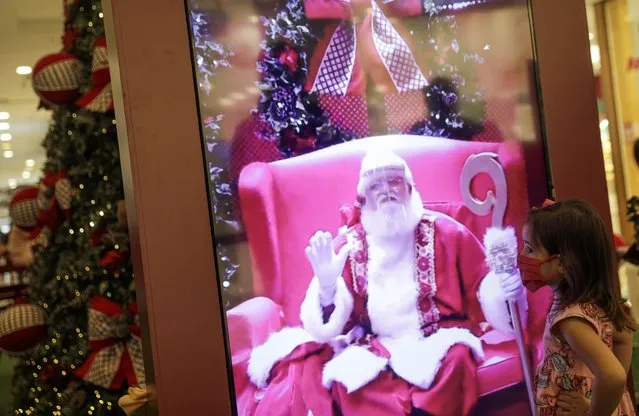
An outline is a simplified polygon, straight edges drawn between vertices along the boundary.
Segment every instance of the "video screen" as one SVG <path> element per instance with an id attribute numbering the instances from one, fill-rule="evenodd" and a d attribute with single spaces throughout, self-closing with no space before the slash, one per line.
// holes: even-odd
<path id="1" fill-rule="evenodd" d="M 549 184 L 541 125 L 528 4 L 525 0 L 288 0 L 193 0 L 187 3 L 208 187 L 217 265 L 225 322 L 235 410 L 238 415 L 344 416 L 359 415 L 531 415 L 533 373 L 542 353 L 541 343 L 548 293 L 524 291 L 518 299 L 503 290 L 499 276 L 506 273 L 498 253 L 500 238 L 506 238 L 514 255 L 521 246 L 521 227 L 530 207 L 540 205 L 548 195 Z"/>

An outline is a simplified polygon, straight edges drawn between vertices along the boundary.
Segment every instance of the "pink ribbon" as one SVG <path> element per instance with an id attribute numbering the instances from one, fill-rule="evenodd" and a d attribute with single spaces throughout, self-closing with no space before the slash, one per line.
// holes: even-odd
<path id="1" fill-rule="evenodd" d="M 372 37 L 377 52 L 397 90 L 403 92 L 418 90 L 427 86 L 428 82 L 418 65 L 410 49 L 375 0 L 371 0 L 371 8 L 372 18 L 370 18 Z M 320 64 L 318 72 L 311 90 L 321 94 L 345 96 L 350 82 L 355 64 L 357 42 L 356 38 L 356 24 L 349 20 L 343 20 L 333 34 Z M 351 5 L 351 0 L 340 0 L 347 5 Z M 391 3 L 396 0 L 382 0 L 383 4 Z"/>

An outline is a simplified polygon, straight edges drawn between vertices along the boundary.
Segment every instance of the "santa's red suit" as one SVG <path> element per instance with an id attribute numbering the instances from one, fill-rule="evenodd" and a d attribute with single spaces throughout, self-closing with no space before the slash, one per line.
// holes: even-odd
<path id="1" fill-rule="evenodd" d="M 476 362 L 483 357 L 480 324 L 486 322 L 505 332 L 511 332 L 510 318 L 498 275 L 487 269 L 482 245 L 464 225 L 443 214 L 422 209 L 420 196 L 414 191 L 412 197 L 414 203 L 419 205 L 419 215 L 415 217 L 414 250 L 407 249 L 401 261 L 388 266 L 377 260 L 383 256 L 373 240 L 368 238 L 360 221 L 352 225 L 336 239 L 336 250 L 348 243 L 348 259 L 337 284 L 332 304 L 322 306 L 320 282 L 316 276 L 311 282 L 301 307 L 302 328 L 286 328 L 274 334 L 262 345 L 253 350 L 248 366 L 249 378 L 259 389 L 246 414 L 275 416 L 408 415 L 416 409 L 438 416 L 469 414 L 477 399 Z"/>

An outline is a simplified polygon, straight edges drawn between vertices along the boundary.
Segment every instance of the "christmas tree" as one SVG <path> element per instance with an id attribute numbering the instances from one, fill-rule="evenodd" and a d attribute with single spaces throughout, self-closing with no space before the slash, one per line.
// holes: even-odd
<path id="1" fill-rule="evenodd" d="M 115 121 L 112 106 L 104 37 L 103 14 L 99 0 L 65 1 L 64 54 L 64 59 L 73 58 L 71 68 L 78 81 L 77 98 L 61 105 L 53 105 L 40 95 L 52 110 L 50 129 L 43 142 L 47 157 L 38 202 L 39 207 L 48 206 L 39 216 L 57 219 L 48 223 L 49 235 L 47 244 L 36 247 L 34 261 L 27 271 L 30 283 L 28 303 L 42 308 L 46 317 L 47 337 L 41 343 L 21 355 L 14 375 L 14 414 L 51 415 L 100 415 L 123 414 L 116 402 L 130 384 L 143 383 L 140 342 L 134 300 L 133 276 L 128 253 L 128 236 L 125 223 L 118 221 L 118 202 L 124 199 Z M 34 87 L 38 90 L 37 81 L 34 67 Z M 68 192 L 58 192 L 64 183 Z M 68 201 L 67 208 L 62 200 L 65 193 Z"/>

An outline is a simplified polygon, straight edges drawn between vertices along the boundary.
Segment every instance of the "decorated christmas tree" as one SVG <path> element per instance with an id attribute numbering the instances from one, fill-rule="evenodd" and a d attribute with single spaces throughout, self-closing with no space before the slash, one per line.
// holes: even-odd
<path id="1" fill-rule="evenodd" d="M 129 386 L 144 383 L 143 368 L 132 271 L 128 253 L 128 236 L 122 208 L 123 189 L 101 6 L 98 0 L 67 0 L 65 4 L 65 20 L 62 51 L 42 58 L 34 67 L 33 84 L 45 107 L 52 111 L 51 125 L 43 143 L 47 158 L 43 171 L 43 178 L 34 200 L 37 207 L 37 242 L 34 246 L 33 264 L 27 269 L 30 285 L 26 305 L 41 312 L 47 336 L 20 354 L 13 385 L 14 407 L 12 414 L 41 415 L 99 415 L 122 414 L 117 402 Z M 21 304 L 4 313 L 14 313 Z"/>

